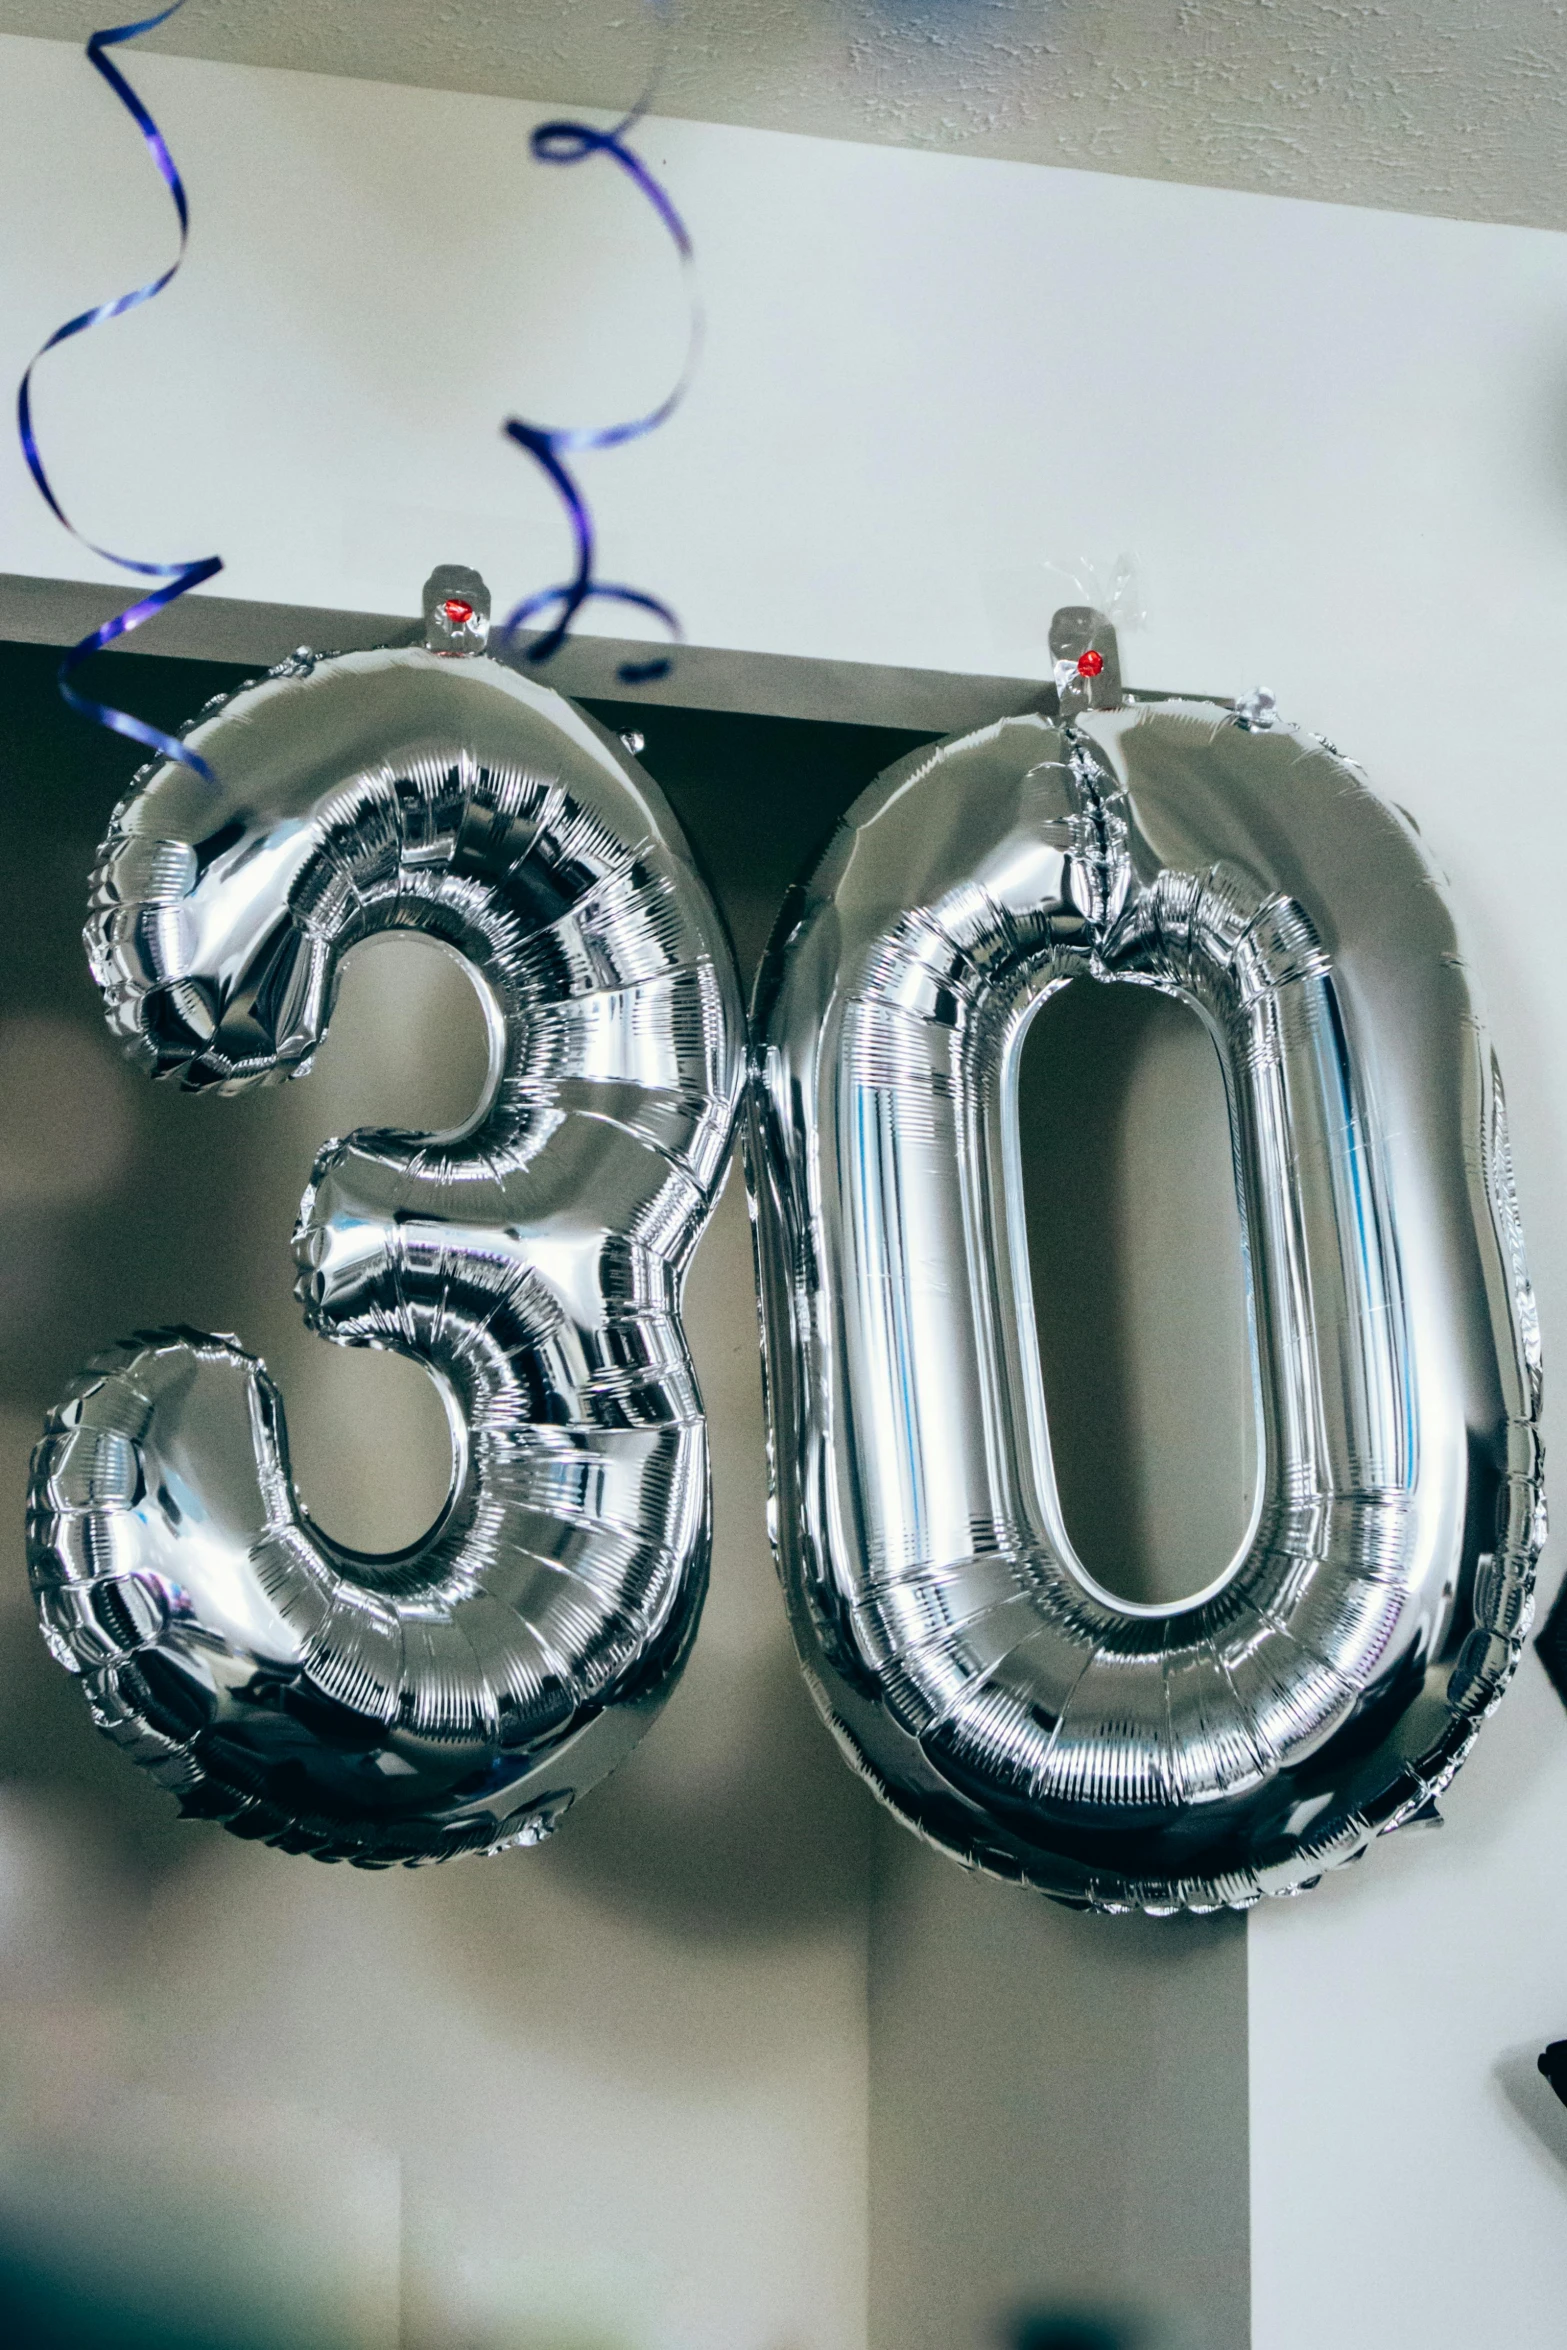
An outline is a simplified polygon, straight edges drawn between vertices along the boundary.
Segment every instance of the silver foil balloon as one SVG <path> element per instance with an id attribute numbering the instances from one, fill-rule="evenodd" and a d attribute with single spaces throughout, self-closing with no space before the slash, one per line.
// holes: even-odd
<path id="1" fill-rule="evenodd" d="M 1501 1093 L 1449 912 L 1412 830 L 1327 745 L 1276 721 L 1268 696 L 1242 704 L 1122 696 L 1111 631 L 1081 608 L 1057 616 L 1059 712 L 1017 717 L 905 758 L 860 797 L 784 914 L 757 992 L 750 1150 L 772 1416 L 774 1529 L 798 1647 L 818 1701 L 850 1757 L 906 1821 L 962 1858 L 1080 1905 L 1159 1912 L 1238 1905 L 1299 1888 L 1426 1807 L 1458 1766 L 1517 1662 L 1545 1518 L 1540 1479 L 1538 1334 L 1514 1200 Z M 1072 1549 L 1054 1483 L 1027 1252 L 1016 1096 L 1021 1040 L 1046 998 L 1074 980 L 1152 986 L 1184 1000 L 1207 1024 L 1226 1077 L 1243 1230 L 1261 1473 L 1251 1530 L 1201 1594 L 1174 1607 L 1126 1604 L 1098 1587 Z"/>
<path id="2" fill-rule="evenodd" d="M 188 737 L 214 769 L 216 789 L 170 762 L 145 772 L 114 817 L 94 881 L 88 950 L 114 1027 L 149 1073 L 226 1091 L 302 1073 L 325 1032 L 342 955 L 373 932 L 410 928 L 446 944 L 479 978 L 492 1034 L 488 1097 L 460 1133 L 358 1132 L 319 1154 L 293 1243 L 307 1323 L 333 1342 L 393 1349 L 425 1365 L 444 1393 L 457 1465 L 447 1504 L 427 1537 L 392 1557 L 343 1550 L 306 1518 L 291 1487 L 282 1406 L 261 1365 L 229 1340 L 178 1330 L 143 1335 L 95 1362 L 52 1415 L 33 1462 L 30 1566 L 46 1639 L 84 1685 L 96 1723 L 195 1812 L 298 1851 L 377 1866 L 536 1841 L 639 1740 L 679 1675 L 700 1614 L 709 1557 L 706 1426 L 680 1320 L 683 1278 L 724 1166 L 743 1075 L 743 1018 L 727 939 L 666 804 L 619 744 L 560 696 L 486 658 L 483 583 L 452 572 L 431 583 L 427 647 L 295 660 L 205 715 Z"/>

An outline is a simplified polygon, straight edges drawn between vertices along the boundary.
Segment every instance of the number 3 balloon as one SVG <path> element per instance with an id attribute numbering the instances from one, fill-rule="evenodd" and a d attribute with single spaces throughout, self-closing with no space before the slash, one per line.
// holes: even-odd
<path id="1" fill-rule="evenodd" d="M 1096 1908 L 1205 1909 L 1299 1888 L 1426 1807 L 1461 1762 L 1519 1655 L 1542 1528 L 1537 1329 L 1515 1208 L 1502 1097 L 1449 915 L 1413 834 L 1326 745 L 1272 722 L 1271 709 L 1121 695 L 1113 635 L 1095 613 L 1056 616 L 1060 716 L 1020 716 L 903 760 L 861 796 L 785 912 L 757 992 L 751 1158 L 765 1314 L 776 1536 L 796 1638 L 813 1692 L 851 1758 L 906 1821 L 968 1861 Z M 1262 1468 L 1252 1530 L 1205 1591 L 1175 1607 L 1124 1604 L 1097 1586 L 1072 1548 L 1052 1475 L 1023 1218 L 1016 1087 L 1022 1036 L 1051 993 L 1078 979 L 1162 988 L 1199 1012 L 1225 1069 L 1244 1237 Z"/>
<path id="2" fill-rule="evenodd" d="M 679 1316 L 684 1275 L 723 1169 L 743 1073 L 742 1017 L 728 944 L 667 806 L 620 746 L 557 695 L 483 657 L 488 603 L 473 575 L 437 575 L 427 596 L 427 647 L 295 661 L 206 715 L 191 735 L 216 784 L 168 762 L 145 772 L 113 819 L 96 877 L 88 947 L 115 1026 L 149 1072 L 224 1091 L 302 1073 L 325 1032 L 342 955 L 374 931 L 411 928 L 445 943 L 481 980 L 491 1032 L 491 1078 L 483 1108 L 458 1134 L 356 1133 L 319 1154 L 294 1241 L 307 1322 L 336 1343 L 391 1348 L 423 1364 L 444 1392 L 457 1464 L 448 1502 L 426 1538 L 392 1557 L 365 1557 L 334 1544 L 304 1514 L 291 1487 L 282 1408 L 262 1366 L 230 1341 L 174 1329 L 130 1341 L 80 1376 L 35 1453 L 30 1509 L 32 1575 L 47 1640 L 84 1686 L 97 1724 L 197 1813 L 295 1850 L 377 1866 L 535 1841 L 637 1742 L 679 1675 L 701 1610 L 710 1540 L 705 1424 Z"/>

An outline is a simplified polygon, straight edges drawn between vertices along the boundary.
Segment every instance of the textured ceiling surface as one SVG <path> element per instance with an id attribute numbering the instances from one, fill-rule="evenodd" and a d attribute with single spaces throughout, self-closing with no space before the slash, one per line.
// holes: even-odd
<path id="1" fill-rule="evenodd" d="M 1567 227 L 1567 0 L 672 0 L 657 107 L 665 114 L 1488 220 Z M 635 96 L 657 47 L 655 9 L 645 0 L 189 0 L 181 15 L 148 43 L 186 54 L 463 90 L 613 107 Z M 0 30 L 82 40 L 103 13 L 83 0 L 0 0 Z"/>

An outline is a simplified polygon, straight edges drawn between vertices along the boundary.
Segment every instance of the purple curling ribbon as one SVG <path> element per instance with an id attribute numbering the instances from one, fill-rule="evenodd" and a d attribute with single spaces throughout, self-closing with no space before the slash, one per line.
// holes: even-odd
<path id="1" fill-rule="evenodd" d="M 512 417 L 503 431 L 535 460 L 560 495 L 573 533 L 576 566 L 571 580 L 524 599 L 510 614 L 500 633 L 503 643 L 534 618 L 553 609 L 556 615 L 550 627 L 527 649 L 524 658 L 533 665 L 548 662 L 566 642 L 577 613 L 592 599 L 615 601 L 652 613 L 679 643 L 683 634 L 674 611 L 654 596 L 630 587 L 601 581 L 594 575 L 595 532 L 589 507 L 565 460 L 570 453 L 618 446 L 654 431 L 667 420 L 687 394 L 700 352 L 703 321 L 693 277 L 694 252 L 688 230 L 666 191 L 625 141 L 650 107 L 657 74 L 636 104 L 610 131 L 563 119 L 540 124 L 532 134 L 529 151 L 539 162 L 568 166 L 602 154 L 617 165 L 647 199 L 668 232 L 679 254 L 690 303 L 690 327 L 685 360 L 673 389 L 651 410 L 638 418 L 602 427 L 545 427 Z M 617 674 L 623 684 L 643 683 L 668 674 L 671 665 L 667 655 L 620 665 Z"/>
<path id="2" fill-rule="evenodd" d="M 93 541 L 69 519 L 47 476 L 33 431 L 31 386 L 34 370 L 48 352 L 88 329 L 152 300 L 170 283 L 184 259 L 189 233 L 189 209 L 185 188 L 164 139 L 147 108 L 106 52 L 166 23 L 185 2 L 173 0 L 171 5 L 146 20 L 93 32 L 86 46 L 87 59 L 131 115 L 176 208 L 180 240 L 174 261 L 156 278 L 63 324 L 37 351 L 22 377 L 17 397 L 17 422 L 23 455 L 33 480 L 55 517 L 79 542 L 101 558 L 140 577 L 164 581 L 162 585 L 89 634 L 67 652 L 58 671 L 59 690 L 67 703 L 79 713 L 212 781 L 210 769 L 200 757 L 174 737 L 126 713 L 92 700 L 72 687 L 71 676 L 82 663 L 224 568 L 218 556 L 181 563 L 157 563 L 119 555 Z"/>

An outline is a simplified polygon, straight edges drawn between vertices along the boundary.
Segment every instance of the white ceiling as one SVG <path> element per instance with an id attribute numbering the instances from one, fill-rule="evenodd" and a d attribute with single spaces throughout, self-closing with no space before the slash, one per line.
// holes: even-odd
<path id="1" fill-rule="evenodd" d="M 718 121 L 1052 163 L 1477 219 L 1567 227 L 1567 0 L 674 0 L 659 111 Z M 615 106 L 635 95 L 655 46 L 649 0 L 189 0 L 179 18 L 147 44 L 194 55 L 474 91 Z M 0 0 L 0 29 L 79 40 L 110 12 L 100 0 Z"/>

